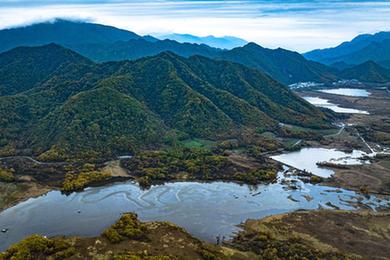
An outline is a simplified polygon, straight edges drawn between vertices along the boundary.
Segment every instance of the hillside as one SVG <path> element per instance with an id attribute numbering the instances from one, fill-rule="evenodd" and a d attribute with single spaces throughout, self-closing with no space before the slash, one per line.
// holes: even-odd
<path id="1" fill-rule="evenodd" d="M 92 62 L 80 55 L 67 49 L 59 48 L 54 44 L 50 44 L 43 47 L 32 48 L 25 52 L 26 48 L 19 47 L 8 52 L 0 54 L 0 95 L 9 95 L 18 93 L 27 90 L 35 85 L 35 84 L 44 80 L 57 70 L 64 68 L 68 65 L 73 63 L 84 64 L 91 64 Z"/>
<path id="2" fill-rule="evenodd" d="M 101 62 L 108 61 L 133 60 L 148 56 L 156 55 L 165 51 L 170 51 L 178 55 L 185 57 L 189 57 L 195 55 L 200 55 L 217 59 L 231 61 L 264 71 L 273 78 L 285 84 L 310 81 L 321 82 L 327 82 L 336 80 L 335 71 L 328 67 L 319 63 L 307 60 L 298 53 L 282 49 L 275 49 L 275 50 L 264 48 L 254 43 L 224 51 L 204 45 L 200 45 L 188 43 L 179 43 L 175 41 L 169 40 L 150 42 L 141 39 L 122 42 L 103 44 L 71 45 L 73 46 L 67 46 L 93 60 Z"/>
<path id="3" fill-rule="evenodd" d="M 0 51 L 22 45 L 32 46 L 54 42 L 73 50 L 88 58 L 97 62 L 132 60 L 156 55 L 162 52 L 169 51 L 184 57 L 199 55 L 231 61 L 262 70 L 275 79 L 285 84 L 310 81 L 323 82 L 333 81 L 337 79 L 332 69 L 316 62 L 308 61 L 301 55 L 295 52 L 282 49 L 271 50 L 252 43 L 230 50 L 224 50 L 208 46 L 204 44 L 182 43 L 171 40 L 159 40 L 150 36 L 141 37 L 131 32 L 107 26 L 88 23 L 75 22 L 59 20 L 58 22 L 37 24 L 25 27 L 6 30 L 0 30 Z"/>
<path id="4" fill-rule="evenodd" d="M 280 122 L 313 127 L 327 127 L 326 117 L 322 112 L 294 94 L 286 87 L 259 71 L 229 62 L 212 60 L 198 56 L 184 58 L 171 53 L 165 53 L 135 61 L 115 62 L 96 64 L 82 58 L 70 59 L 79 55 L 58 45 L 52 44 L 47 46 L 18 48 L 2 54 L 4 57 L 23 55 L 36 57 L 29 60 L 30 66 L 43 67 L 46 62 L 60 53 L 65 54 L 64 60 L 72 60 L 68 65 L 54 72 L 43 70 L 31 73 L 31 77 L 38 79 L 25 87 L 26 91 L 18 90 L 18 94 L 0 97 L 0 114 L 2 129 L 0 136 L 1 153 L 14 153 L 18 150 L 26 149 L 37 155 L 42 154 L 42 158 L 51 159 L 74 157 L 93 158 L 106 157 L 159 145 L 175 132 L 177 136 L 219 139 L 230 138 L 247 129 L 272 129 Z M 17 73 L 28 73 L 23 68 L 18 66 Z M 46 55 L 44 60 L 37 58 Z M 35 52 L 41 55 L 30 55 Z"/>
<path id="5" fill-rule="evenodd" d="M 259 69 L 267 73 L 274 78 L 285 84 L 290 84 L 298 82 L 314 81 L 315 82 L 325 82 L 337 80 L 333 70 L 323 65 L 316 62 L 306 60 L 303 56 L 298 53 L 279 48 L 275 50 L 264 48 L 254 43 L 250 43 L 242 47 L 237 48 L 221 53 L 216 56 L 220 59 L 233 61 L 251 67 Z"/>
<path id="6" fill-rule="evenodd" d="M 368 61 L 353 67 L 343 70 L 340 74 L 341 77 L 347 79 L 356 79 L 362 82 L 383 83 L 389 82 L 390 80 L 390 70 L 384 68 L 372 61 Z"/>
<path id="7" fill-rule="evenodd" d="M 390 48 L 390 32 L 381 32 L 374 34 L 366 34 L 360 35 L 348 42 L 345 42 L 335 47 L 331 48 L 314 50 L 306 53 L 304 55 L 305 58 L 316 61 L 326 64 L 330 64 L 339 62 L 343 62 L 347 64 L 359 64 L 371 60 L 379 63 L 386 60 L 390 60 Z"/>
<path id="8" fill-rule="evenodd" d="M 170 40 L 161 40 L 151 41 L 143 39 L 132 39 L 134 40 L 123 41 L 119 41 L 112 43 L 100 43 L 78 44 L 64 45 L 67 47 L 97 62 L 117 61 L 126 60 L 135 60 L 144 57 L 153 56 L 166 51 L 171 51 L 180 56 L 187 57 L 194 55 L 201 55 L 211 57 L 222 50 L 214 48 L 205 45 L 201 45 L 189 43 L 181 43 Z"/>

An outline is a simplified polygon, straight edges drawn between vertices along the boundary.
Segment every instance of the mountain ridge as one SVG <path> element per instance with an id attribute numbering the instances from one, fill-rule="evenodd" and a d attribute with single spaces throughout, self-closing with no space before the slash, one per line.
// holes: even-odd
<path id="1" fill-rule="evenodd" d="M 300 54 L 279 48 L 274 50 L 264 48 L 252 43 L 230 50 L 224 50 L 212 47 L 202 44 L 181 43 L 170 40 L 165 40 L 161 41 L 149 36 L 142 37 L 131 32 L 128 34 L 119 29 L 108 27 L 108 31 L 103 35 L 118 35 L 109 39 L 101 37 L 100 33 L 86 38 L 87 34 L 80 33 L 79 27 L 97 28 L 100 30 L 107 29 L 103 25 L 84 23 L 64 22 L 57 23 L 45 23 L 24 27 L 23 30 L 27 30 L 40 31 L 43 36 L 38 42 L 45 44 L 52 42 L 59 44 L 71 49 L 92 60 L 99 62 L 126 60 L 133 60 L 148 56 L 153 56 L 165 51 L 171 51 L 181 56 L 186 57 L 197 55 L 202 55 L 211 58 L 224 59 L 240 63 L 244 65 L 260 69 L 267 73 L 272 77 L 286 84 L 309 81 L 333 81 L 338 77 L 333 74 L 332 69 L 311 61 L 304 59 Z M 82 34 L 82 36 L 72 37 L 72 41 L 66 40 L 67 30 L 62 33 L 58 33 L 64 38 L 57 41 L 51 37 L 49 41 L 44 37 L 47 33 L 50 37 L 50 31 L 45 33 L 44 27 L 52 28 L 63 23 L 72 28 L 77 27 L 69 35 Z M 0 31 L 0 52 L 4 47 L 4 31 Z M 237 52 L 246 54 L 246 57 L 237 57 Z M 16 41 L 14 47 L 19 46 L 21 41 Z M 37 45 L 36 40 L 29 45 Z M 89 30 L 89 34 L 93 34 L 94 30 Z M 13 39 L 10 35 L 7 39 Z M 252 49 L 249 53 L 247 49 Z"/>
<path id="2" fill-rule="evenodd" d="M 389 60 L 390 58 L 389 50 L 390 32 L 386 31 L 382 31 L 374 34 L 367 34 L 359 35 L 350 41 L 344 42 L 338 46 L 324 49 L 318 49 L 302 54 L 305 58 L 323 63 L 327 65 L 338 62 L 343 62 L 347 64 L 356 65 L 371 60 L 378 62 Z"/>
<path id="3" fill-rule="evenodd" d="M 169 52 L 165 52 L 156 56 L 146 57 L 133 61 L 110 62 L 99 64 L 85 61 L 83 57 L 54 72 L 48 71 L 47 76 L 14 94 L 0 97 L 0 108 L 1 122 L 4 127 L 0 137 L 0 151 L 19 149 L 31 149 L 32 153 L 51 159 L 79 157 L 87 158 L 106 157 L 162 144 L 166 138 L 174 133 L 181 136 L 217 139 L 229 138 L 246 129 L 272 129 L 282 122 L 314 127 L 329 127 L 327 117 L 321 111 L 295 95 L 287 88 L 260 71 L 227 61 L 218 61 L 200 56 L 185 58 Z M 49 46 L 17 48 L 18 52 L 25 53 L 39 51 L 48 55 L 55 55 L 59 52 L 79 56 L 72 51 L 53 44 Z M 3 59 L 8 54 L 14 57 L 15 49 L 2 54 Z M 39 58 L 27 60 L 32 64 L 40 63 Z"/>

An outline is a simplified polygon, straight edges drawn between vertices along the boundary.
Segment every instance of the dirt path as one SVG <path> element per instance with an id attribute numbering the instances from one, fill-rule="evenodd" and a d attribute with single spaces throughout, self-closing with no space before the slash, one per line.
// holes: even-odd
<path id="1" fill-rule="evenodd" d="M 104 172 L 108 172 L 111 176 L 116 177 L 128 177 L 130 176 L 126 170 L 120 166 L 120 160 L 117 160 L 113 161 L 107 162 L 107 165 L 101 170 Z"/>
<path id="2" fill-rule="evenodd" d="M 261 165 L 257 162 L 243 155 L 242 155 L 235 153 L 231 153 L 228 158 L 229 160 L 235 164 L 244 168 L 251 169 L 256 169 L 261 167 Z"/>

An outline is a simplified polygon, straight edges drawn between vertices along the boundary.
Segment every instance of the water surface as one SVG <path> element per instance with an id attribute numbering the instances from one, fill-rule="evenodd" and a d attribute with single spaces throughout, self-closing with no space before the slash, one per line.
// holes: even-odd
<path id="1" fill-rule="evenodd" d="M 120 217 L 121 213 L 131 211 L 137 213 L 141 220 L 151 220 L 170 221 L 183 227 L 193 235 L 201 239 L 214 242 L 217 235 L 228 237 L 238 230 L 237 225 L 249 218 L 259 218 L 270 215 L 288 212 L 300 209 L 334 208 L 355 209 L 359 201 L 373 207 L 388 205 L 389 201 L 381 201 L 373 197 L 369 199 L 364 198 L 351 191 L 316 185 L 306 184 L 298 180 L 292 180 L 297 189 L 290 189 L 282 182 L 290 179 L 282 176 L 287 173 L 279 173 L 278 182 L 268 185 L 250 186 L 233 183 L 219 182 L 208 183 L 184 182 L 168 183 L 164 185 L 154 186 L 148 190 L 142 190 L 135 184 L 131 182 L 113 184 L 103 187 L 96 187 L 66 196 L 57 191 L 52 191 L 47 194 L 21 203 L 0 213 L 0 228 L 8 228 L 8 233 L 0 233 L 0 251 L 12 244 L 31 234 L 40 234 L 48 236 L 65 235 L 96 236 L 113 223 Z"/>
<path id="2" fill-rule="evenodd" d="M 317 148 L 304 148 L 300 150 L 273 156 L 271 158 L 275 160 L 294 167 L 301 170 L 305 170 L 314 174 L 318 176 L 327 178 L 334 174 L 333 170 L 326 168 L 319 167 L 316 163 L 319 162 L 328 162 L 337 164 L 348 165 L 357 165 L 370 163 L 365 160 L 361 160 L 362 156 L 367 155 L 364 151 L 355 150 L 351 153 L 346 153 L 335 149 Z"/>
<path id="3" fill-rule="evenodd" d="M 318 90 L 321 92 L 331 94 L 342 95 L 346 96 L 363 97 L 368 97 L 371 93 L 364 89 L 350 88 L 339 88 L 335 89 L 328 89 Z"/>
<path id="4" fill-rule="evenodd" d="M 357 109 L 347 108 L 340 107 L 339 105 L 331 103 L 326 99 L 321 98 L 317 97 L 309 97 L 307 96 L 302 98 L 306 99 L 305 100 L 314 105 L 314 106 L 327 108 L 333 110 L 334 112 L 341 113 L 360 114 L 370 114 L 366 111 L 360 110 Z"/>

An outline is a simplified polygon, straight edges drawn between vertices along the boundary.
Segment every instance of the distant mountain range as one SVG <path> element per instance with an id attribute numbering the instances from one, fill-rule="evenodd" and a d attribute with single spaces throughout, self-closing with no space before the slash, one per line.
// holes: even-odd
<path id="1" fill-rule="evenodd" d="M 168 34 L 170 35 L 165 35 L 158 38 L 164 39 L 168 39 L 176 41 L 182 43 L 187 43 L 204 44 L 209 46 L 212 47 L 224 49 L 231 49 L 236 47 L 240 47 L 246 45 L 248 42 L 245 40 L 240 38 L 229 36 L 219 37 L 211 36 L 213 35 L 202 37 L 196 36 L 189 34 Z"/>
<path id="2" fill-rule="evenodd" d="M 272 129 L 280 122 L 310 127 L 328 127 L 326 116 L 319 110 L 294 94 L 289 89 L 258 70 L 249 68 L 232 62 L 214 60 L 200 56 L 184 58 L 169 52 L 132 61 L 96 63 L 70 50 L 55 44 L 50 44 L 39 47 L 20 47 L 0 54 L 0 120 L 2 128 L 0 135 L 0 146 L 2 150 L 28 149 L 34 154 L 44 154 L 45 158 L 62 159 L 75 157 L 92 158 L 110 157 L 121 153 L 158 145 L 174 134 L 180 136 L 210 138 L 216 139 L 229 137 L 247 129 Z"/>
<path id="3" fill-rule="evenodd" d="M 357 36 L 352 41 L 343 43 L 336 47 L 311 51 L 304 54 L 305 58 L 340 68 L 340 66 L 346 67 L 347 66 L 360 64 L 369 61 L 374 61 L 383 66 L 390 66 L 390 32 L 380 32 L 372 35 L 366 34 Z"/>
<path id="4" fill-rule="evenodd" d="M 372 61 L 368 61 L 350 68 L 347 68 L 343 70 L 339 73 L 340 77 L 344 78 L 345 79 L 356 79 L 362 82 L 381 83 L 383 83 L 390 82 L 390 69 L 388 69 L 384 68 Z"/>
<path id="5" fill-rule="evenodd" d="M 203 44 L 180 43 L 172 40 L 159 40 L 150 36 L 143 37 L 131 32 L 96 24 L 58 20 L 51 23 L 45 23 L 0 31 L 0 50 L 5 50 L 19 46 L 36 46 L 53 42 L 62 45 L 75 51 L 90 59 L 98 62 L 128 60 L 133 60 L 158 54 L 165 51 L 170 51 L 184 57 L 189 57 L 195 55 L 200 55 L 212 58 L 231 61 L 262 70 L 273 78 L 285 84 L 289 84 L 297 82 L 313 81 L 324 82 L 336 80 L 335 71 L 319 63 L 307 60 L 298 53 L 282 49 L 271 50 L 252 43 L 229 50 L 224 50 L 207 46 Z"/>
<path id="6" fill-rule="evenodd" d="M 0 30 L 0 52 L 8 50 L 18 46 L 36 46 L 51 43 L 55 43 L 63 45 L 98 43 L 112 43 L 118 41 L 125 41 L 137 39 L 141 39 L 142 37 L 132 32 L 105 25 L 57 19 L 55 21 L 40 23 L 28 26 Z M 150 39 L 149 36 L 145 39 Z"/>

